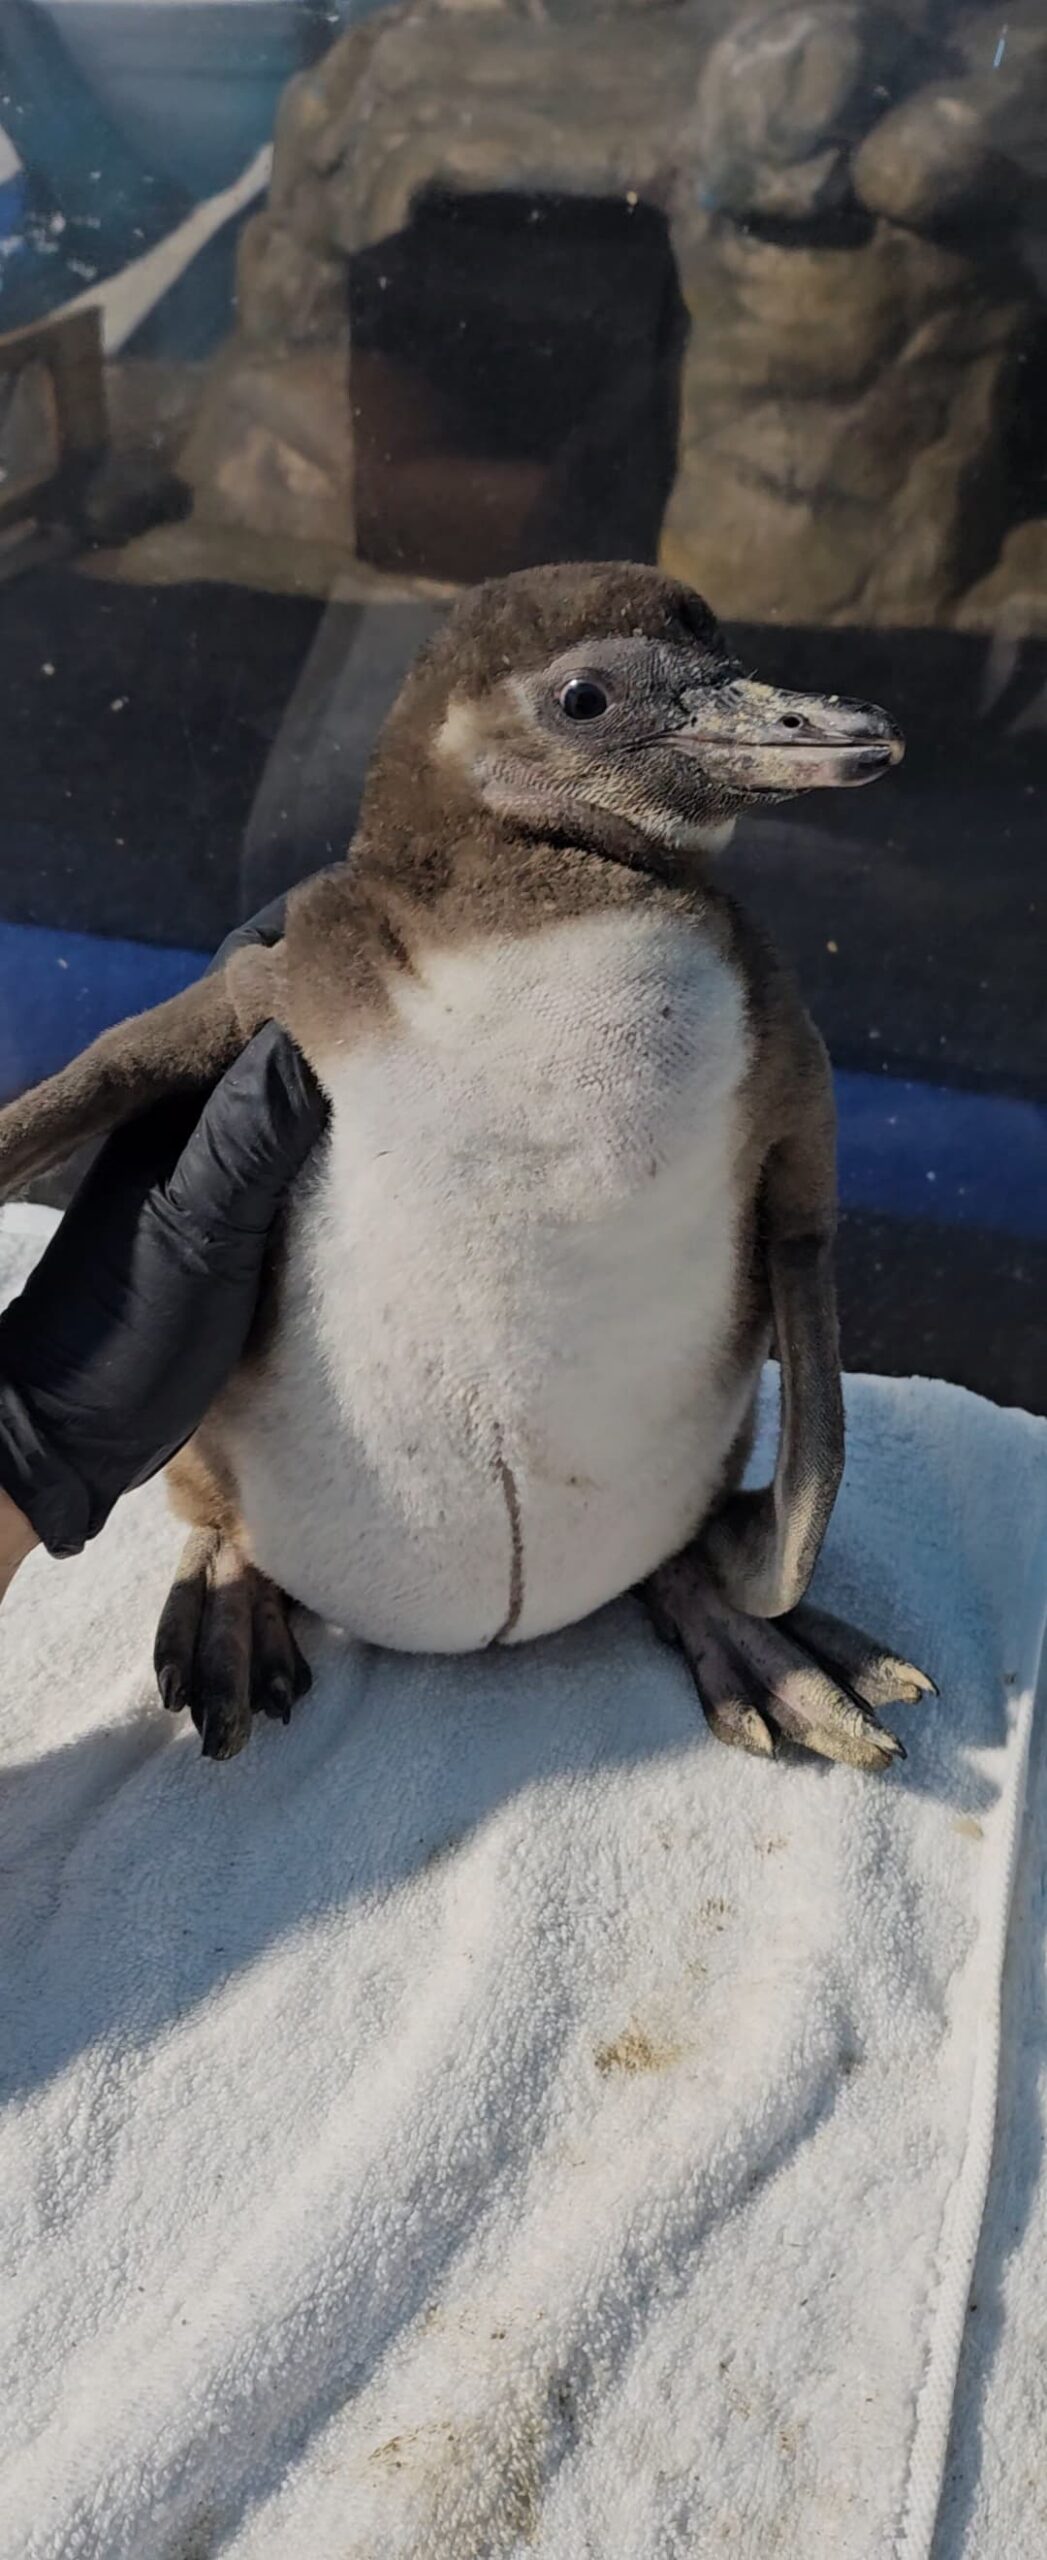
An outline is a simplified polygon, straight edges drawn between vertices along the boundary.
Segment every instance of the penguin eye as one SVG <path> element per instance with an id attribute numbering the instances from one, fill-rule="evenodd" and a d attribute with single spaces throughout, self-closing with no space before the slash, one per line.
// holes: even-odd
<path id="1" fill-rule="evenodd" d="M 608 696 L 600 684 L 589 678 L 576 678 L 570 680 L 562 689 L 559 695 L 560 706 L 567 717 L 573 720 L 593 720 L 602 716 L 608 708 Z"/>

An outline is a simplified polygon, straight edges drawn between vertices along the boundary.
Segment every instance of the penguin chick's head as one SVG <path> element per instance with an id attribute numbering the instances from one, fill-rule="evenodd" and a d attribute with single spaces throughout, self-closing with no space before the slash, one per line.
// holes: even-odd
<path id="1" fill-rule="evenodd" d="M 650 567 L 564 565 L 527 571 L 475 588 L 460 600 L 410 679 L 387 734 L 390 747 L 428 747 L 429 782 L 477 798 L 493 813 L 525 829 L 570 838 L 642 863 L 644 843 L 682 854 L 721 849 L 740 810 L 807 791 L 869 782 L 901 759 L 901 734 L 876 706 L 768 687 L 742 674 L 709 608 L 696 594 Z"/>

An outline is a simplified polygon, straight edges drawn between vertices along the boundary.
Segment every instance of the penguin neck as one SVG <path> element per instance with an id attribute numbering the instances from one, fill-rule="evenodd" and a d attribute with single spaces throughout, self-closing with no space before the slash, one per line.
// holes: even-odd
<path id="1" fill-rule="evenodd" d="M 683 906 L 705 898 L 709 859 L 726 841 L 723 822 L 687 829 L 663 841 L 614 813 L 582 802 L 552 812 L 547 798 L 531 811 L 518 805 L 496 809 L 431 762 L 396 757 L 376 779 L 365 801 L 351 859 L 353 872 L 406 924 L 460 923 L 462 929 L 526 930 L 541 922 L 662 898 Z"/>

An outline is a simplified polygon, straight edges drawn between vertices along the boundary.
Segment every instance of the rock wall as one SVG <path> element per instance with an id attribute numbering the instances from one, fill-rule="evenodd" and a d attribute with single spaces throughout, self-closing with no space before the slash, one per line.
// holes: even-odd
<path id="1" fill-rule="evenodd" d="M 1043 354 L 1045 305 L 1035 279 L 1047 191 L 1047 25 L 1038 1 L 1011 0 L 1001 46 L 1000 10 L 923 1 L 811 0 L 726 13 L 709 0 L 406 0 L 343 34 L 317 68 L 289 84 L 278 121 L 270 200 L 241 241 L 238 335 L 218 363 L 182 465 L 194 486 L 196 523 L 223 523 L 353 549 L 353 385 L 348 262 L 408 232 L 417 206 L 434 192 L 616 198 L 666 215 L 690 328 L 683 358 L 677 469 L 661 534 L 664 560 L 746 619 L 930 623 L 1004 613 L 1012 558 L 1031 620 L 1047 548 L 1036 527 L 1035 467 L 1016 453 L 1015 427 Z"/>

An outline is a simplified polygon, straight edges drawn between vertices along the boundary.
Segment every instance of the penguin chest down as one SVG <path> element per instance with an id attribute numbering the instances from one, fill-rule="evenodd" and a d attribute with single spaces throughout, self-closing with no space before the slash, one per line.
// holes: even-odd
<path id="1" fill-rule="evenodd" d="M 652 1571 L 701 1523 L 750 1402 L 764 1341 L 737 1358 L 738 1258 L 749 1210 L 738 1183 L 749 1038 L 743 984 L 697 922 L 651 906 L 550 923 L 517 938 L 433 948 L 391 986 L 391 1012 L 323 1070 L 332 1105 L 329 1142 L 300 1185 L 290 1212 L 275 1334 L 261 1362 L 240 1374 L 219 1413 L 256 1562 L 295 1597 L 360 1638 L 399 1648 L 455 1651 L 532 1637 L 581 1618 Z"/>

